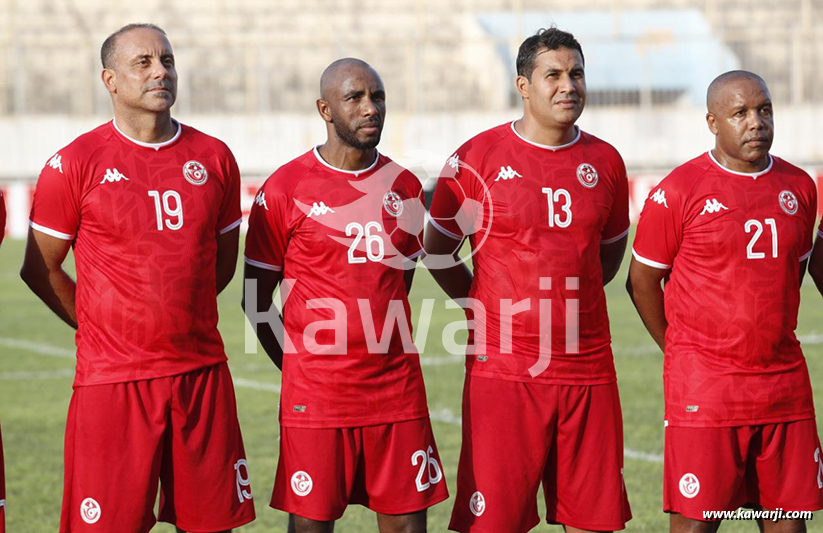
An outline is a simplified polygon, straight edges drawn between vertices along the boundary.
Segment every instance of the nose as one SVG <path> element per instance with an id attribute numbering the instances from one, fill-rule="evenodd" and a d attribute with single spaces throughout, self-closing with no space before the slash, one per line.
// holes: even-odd
<path id="1" fill-rule="evenodd" d="M 571 77 L 568 73 L 564 73 L 560 76 L 559 83 L 559 89 L 561 93 L 568 94 L 572 94 L 576 93 L 575 87 Z"/>
<path id="2" fill-rule="evenodd" d="M 378 114 L 378 108 L 376 104 L 371 97 L 363 98 L 362 111 L 363 116 L 370 117 Z"/>
<path id="3" fill-rule="evenodd" d="M 749 129 L 754 130 L 760 130 L 765 128 L 765 119 L 757 109 L 749 111 Z"/>
<path id="4" fill-rule="evenodd" d="M 162 61 L 157 60 L 153 62 L 152 73 L 152 79 L 166 79 L 169 74 L 169 69 L 164 65 Z"/>

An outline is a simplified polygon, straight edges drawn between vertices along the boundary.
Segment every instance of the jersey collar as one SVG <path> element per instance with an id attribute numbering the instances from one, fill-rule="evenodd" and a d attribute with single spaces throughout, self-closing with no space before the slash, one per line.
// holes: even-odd
<path id="1" fill-rule="evenodd" d="M 570 147 L 577 143 L 580 139 L 582 135 L 582 130 L 575 124 L 576 134 L 573 140 L 566 144 L 558 146 L 554 146 L 541 144 L 528 140 L 517 132 L 514 125 L 516 121 L 512 121 L 510 125 L 511 131 L 521 140 L 535 147 L 552 151 L 556 151 Z"/>
<path id="2" fill-rule="evenodd" d="M 767 167 L 763 170 L 755 173 L 747 173 L 731 170 L 719 163 L 710 150 L 707 153 L 712 162 L 723 171 L 736 175 L 753 178 L 755 180 L 759 177 L 767 173 L 772 169 L 774 161 L 773 157 L 769 153 L 769 163 Z"/>
<path id="3" fill-rule="evenodd" d="M 368 167 L 364 169 L 352 171 L 353 170 L 348 170 L 340 169 L 331 165 L 323 159 L 318 150 L 318 146 L 315 146 L 312 151 L 316 159 L 324 166 L 336 172 L 352 175 L 355 177 L 373 170 L 377 166 L 380 156 L 379 152 L 375 149 L 376 155 L 374 162 Z"/>
<path id="4" fill-rule="evenodd" d="M 157 151 L 176 142 L 182 134 L 182 127 L 181 123 L 173 119 L 171 120 L 177 125 L 177 130 L 174 136 L 169 140 L 159 143 L 147 143 L 139 141 L 130 137 L 120 130 L 117 125 L 115 119 L 112 119 L 112 124 L 117 133 L 129 142 L 142 147 L 151 148 Z"/>

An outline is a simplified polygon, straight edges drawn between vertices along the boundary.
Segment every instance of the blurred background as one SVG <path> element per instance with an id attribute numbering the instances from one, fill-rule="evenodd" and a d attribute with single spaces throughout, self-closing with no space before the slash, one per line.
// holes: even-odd
<path id="1" fill-rule="evenodd" d="M 100 81 L 99 47 L 106 36 L 127 22 L 153 22 L 166 29 L 175 50 L 180 78 L 176 117 L 225 141 L 234 151 L 245 179 L 244 207 L 248 208 L 260 181 L 285 162 L 323 140 L 324 128 L 314 109 L 320 72 L 334 59 L 351 55 L 369 61 L 381 74 L 387 88 L 389 112 L 381 150 L 397 160 L 411 154 L 413 169 L 430 188 L 441 164 L 457 146 L 481 130 L 520 116 L 520 102 L 514 88 L 514 60 L 519 43 L 538 29 L 553 24 L 576 35 L 587 59 L 588 104 L 580 123 L 583 128 L 615 145 L 626 160 L 633 183 L 633 215 L 637 213 L 649 188 L 674 167 L 708 149 L 714 143 L 704 121 L 705 87 L 718 74 L 737 67 L 760 73 L 769 83 L 776 110 L 776 139 L 773 152 L 807 169 L 815 177 L 823 168 L 823 146 L 814 129 L 823 119 L 823 0 L 589 0 L 581 10 L 566 2 L 539 0 L 423 0 L 404 2 L 380 0 L 141 0 L 0 0 L 0 184 L 8 195 L 11 237 L 25 236 L 31 186 L 46 160 L 79 134 L 110 118 L 110 100 Z"/>

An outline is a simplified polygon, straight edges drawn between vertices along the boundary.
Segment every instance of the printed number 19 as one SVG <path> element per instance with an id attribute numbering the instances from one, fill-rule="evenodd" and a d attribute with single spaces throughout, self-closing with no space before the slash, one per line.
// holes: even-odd
<path id="1" fill-rule="evenodd" d="M 161 203 L 161 195 L 159 191 L 151 190 L 147 194 L 154 199 L 156 214 L 157 230 L 161 232 L 164 228 L 164 222 L 166 227 L 171 230 L 179 230 L 183 225 L 183 220 L 182 201 L 179 193 L 173 190 L 165 191 L 162 195 L 162 206 Z M 175 206 L 173 209 L 169 200 L 174 199 Z M 163 217 L 164 214 L 170 217 L 164 221 Z M 177 218 L 173 223 L 170 218 Z"/>

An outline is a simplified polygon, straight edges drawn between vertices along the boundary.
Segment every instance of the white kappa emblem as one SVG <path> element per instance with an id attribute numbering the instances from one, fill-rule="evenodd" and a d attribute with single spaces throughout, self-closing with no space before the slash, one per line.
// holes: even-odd
<path id="1" fill-rule="evenodd" d="M 598 175 L 596 169 L 591 164 L 583 163 L 577 167 L 577 177 L 581 184 L 588 188 L 593 188 L 598 183 Z"/>
<path id="2" fill-rule="evenodd" d="M 208 172 L 202 163 L 194 160 L 190 160 L 183 165 L 183 173 L 186 180 L 193 185 L 202 185 L 208 180 Z"/>
<path id="3" fill-rule="evenodd" d="M 691 473 L 686 473 L 680 480 L 679 485 L 679 489 L 682 495 L 690 499 L 695 497 L 698 495 L 700 488 L 700 483 L 697 477 Z"/>
<path id="4" fill-rule="evenodd" d="M 307 496 L 311 491 L 313 487 L 313 482 L 309 474 L 304 471 L 299 471 L 294 473 L 291 479 L 291 487 L 295 494 L 302 497 Z"/>
<path id="5" fill-rule="evenodd" d="M 100 506 L 96 500 L 92 498 L 86 498 L 81 502 L 80 511 L 81 517 L 83 521 L 89 524 L 94 524 L 101 518 L 101 510 Z"/>

